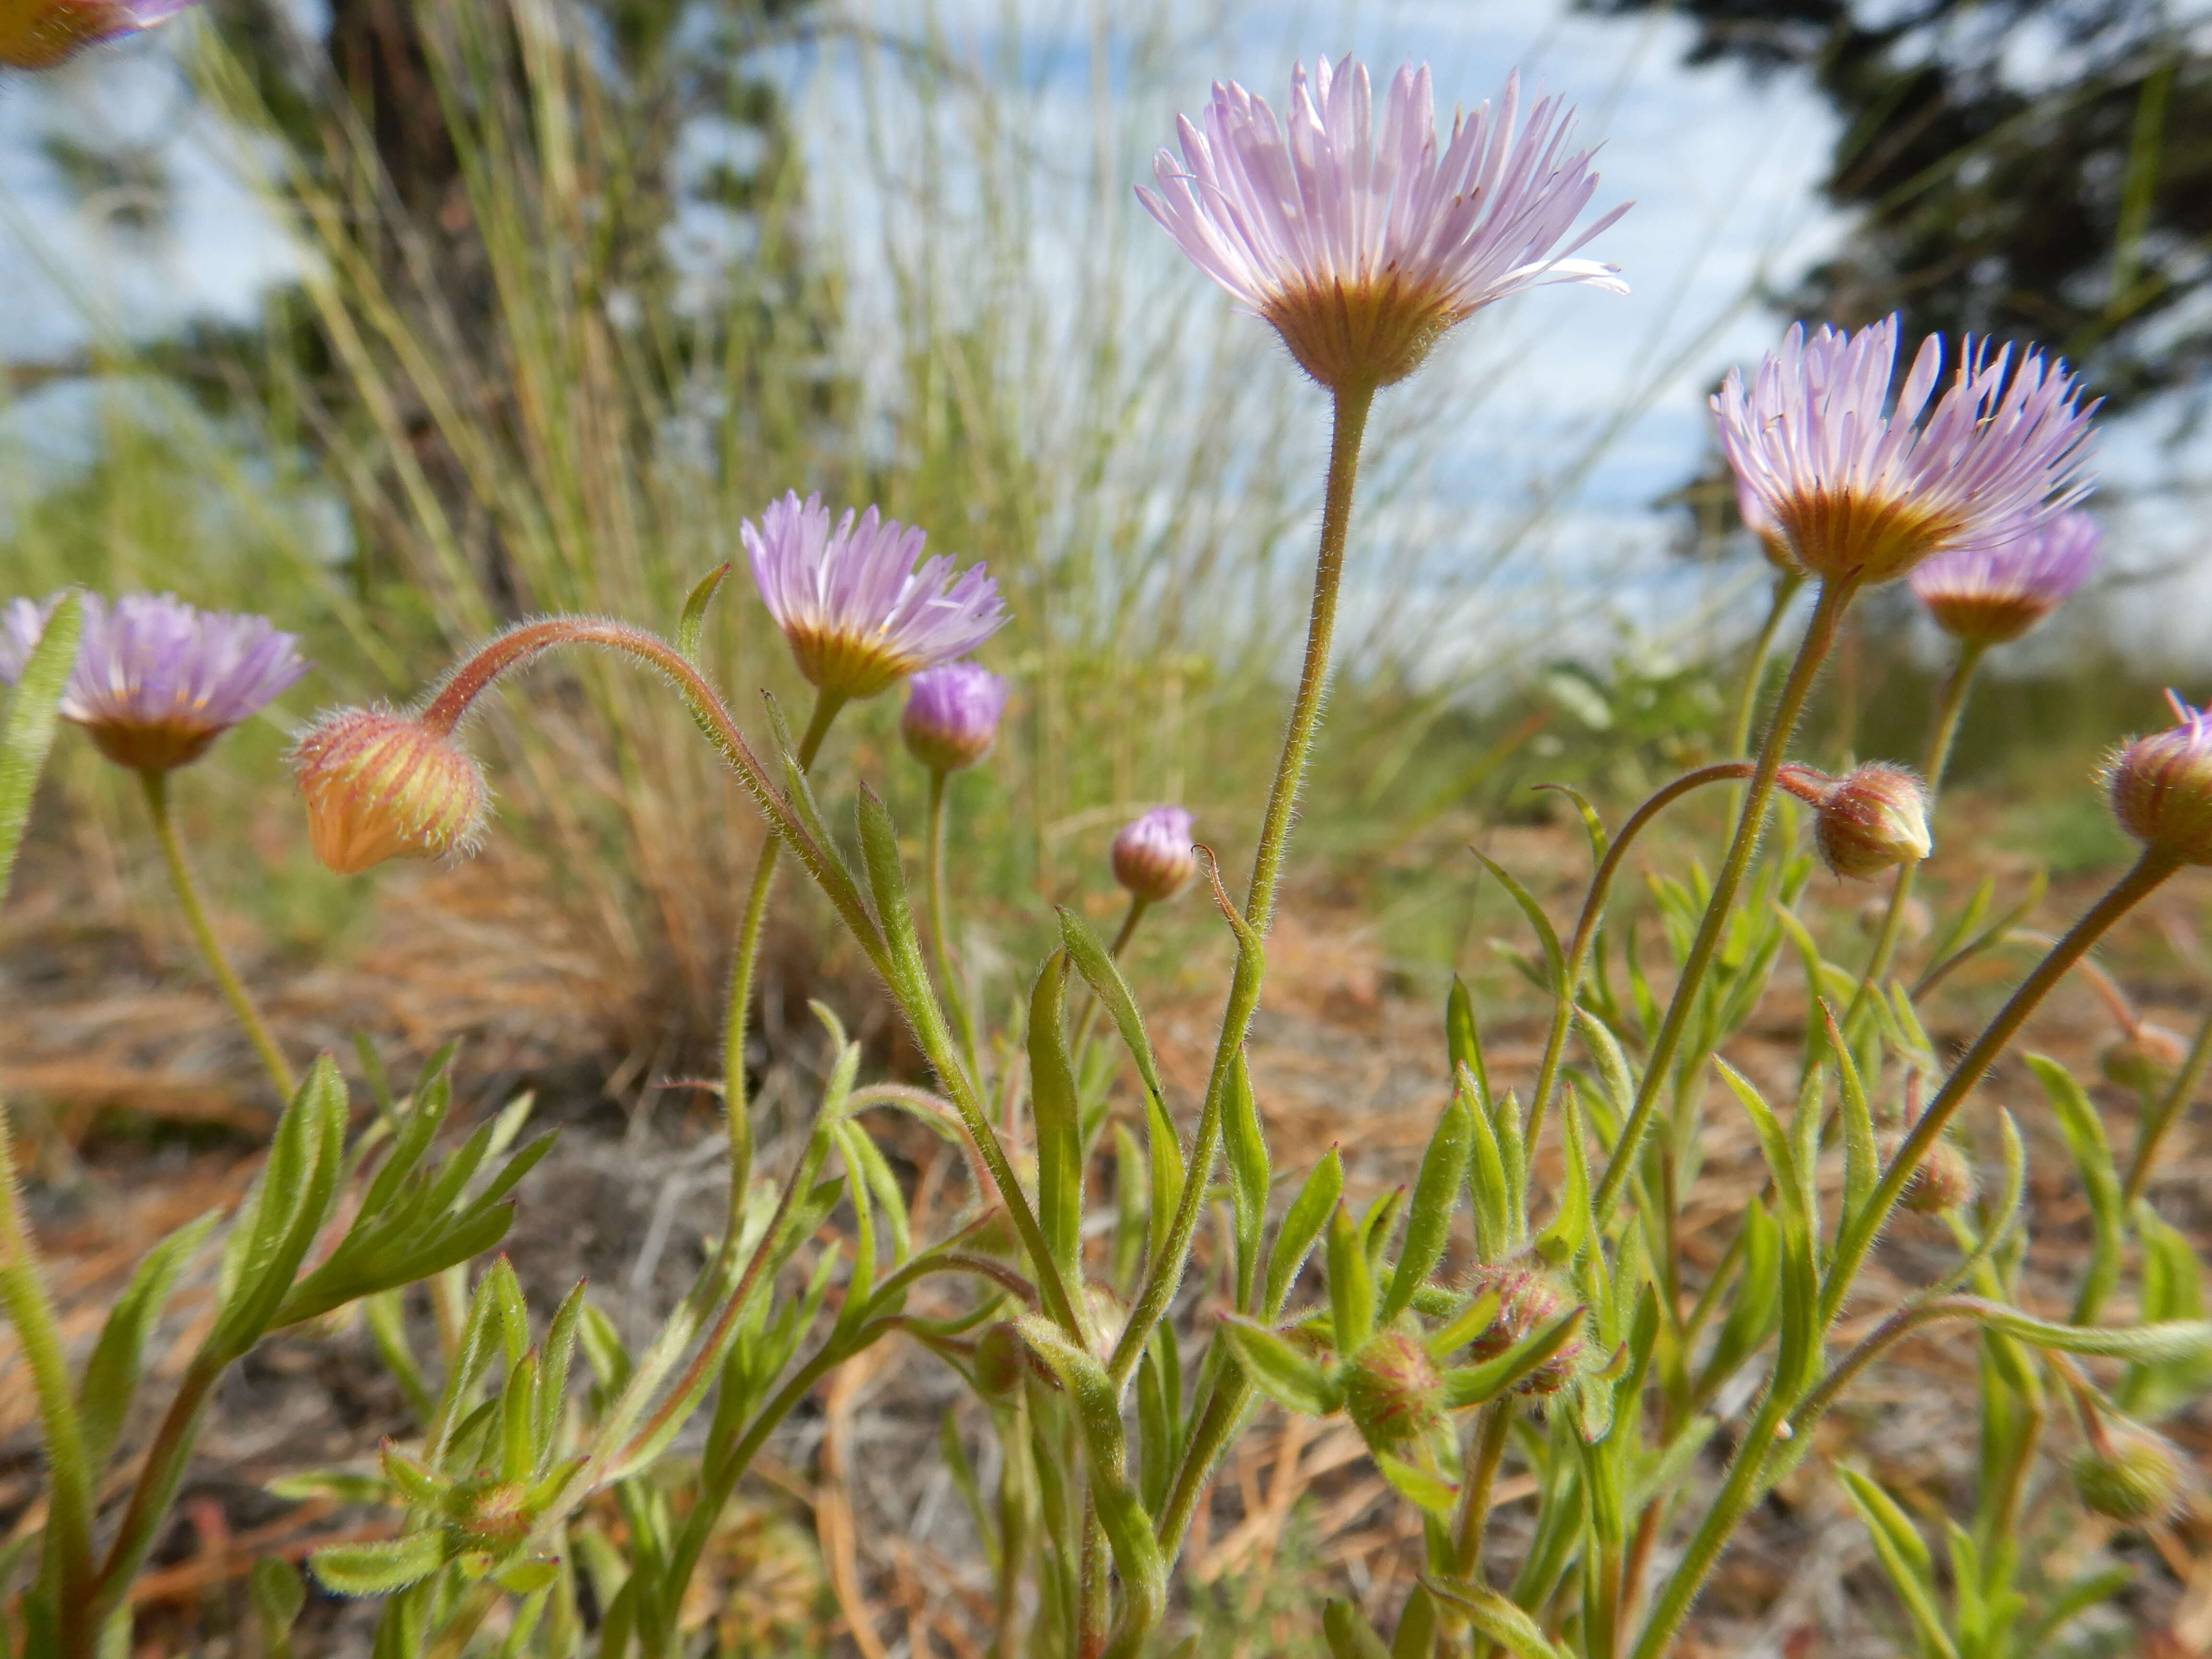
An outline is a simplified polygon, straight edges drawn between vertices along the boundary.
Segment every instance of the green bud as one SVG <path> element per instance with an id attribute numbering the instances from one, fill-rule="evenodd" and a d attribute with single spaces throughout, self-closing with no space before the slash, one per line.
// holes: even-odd
<path id="1" fill-rule="evenodd" d="M 1372 1337 L 1345 1371 L 1343 1382 L 1346 1410 L 1371 1449 L 1389 1451 L 1416 1442 L 1444 1423 L 1443 1379 L 1435 1362 L 1418 1339 L 1396 1331 L 1384 1331 Z"/>
<path id="2" fill-rule="evenodd" d="M 2160 1437 L 2132 1426 L 2120 1425 L 2101 1436 L 2104 1443 L 2087 1450 L 2075 1460 L 2071 1471 L 2075 1488 L 2085 1506 L 2094 1513 L 2125 1522 L 2166 1517 L 2177 1507 L 2182 1491 L 2183 1474 L 2172 1448 Z"/>

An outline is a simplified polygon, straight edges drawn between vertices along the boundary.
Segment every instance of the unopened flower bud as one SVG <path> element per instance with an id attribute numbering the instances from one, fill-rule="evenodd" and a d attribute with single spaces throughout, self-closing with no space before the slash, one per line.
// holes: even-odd
<path id="1" fill-rule="evenodd" d="M 2103 1050 L 2100 1057 L 2100 1070 L 2108 1081 L 2118 1085 L 2143 1091 L 2161 1087 L 2173 1077 L 2187 1057 L 2187 1044 L 2182 1037 L 2167 1029 L 2144 1022 Z"/>
<path id="2" fill-rule="evenodd" d="M 1924 860 L 1933 848 L 1926 816 L 1927 793 L 1918 777 L 1901 768 L 1870 762 L 1835 780 L 1820 782 L 1805 769 L 1791 768 L 1784 786 L 1815 805 L 1815 842 L 1826 864 L 1839 877 L 1866 879 L 1899 866 Z"/>
<path id="3" fill-rule="evenodd" d="M 2133 1426 L 2121 1425 L 2104 1431 L 2098 1444 L 2076 1457 L 2070 1469 L 2075 1488 L 2085 1506 L 2094 1513 L 2122 1522 L 2138 1522 L 2169 1516 L 2179 1504 L 2183 1487 L 2183 1472 L 2173 1449 L 2160 1437 Z"/>
<path id="4" fill-rule="evenodd" d="M 912 676 L 901 730 L 909 753 L 933 772 L 948 773 L 972 767 L 984 758 L 993 746 L 1007 697 L 1008 686 L 1001 678 L 971 662 L 958 662 L 922 671 Z"/>
<path id="5" fill-rule="evenodd" d="M 1118 883 L 1138 898 L 1156 902 L 1170 898 L 1191 879 L 1197 865 L 1191 837 L 1193 814 L 1176 805 L 1153 808 L 1125 826 L 1115 836 L 1111 849 L 1112 869 Z"/>
<path id="6" fill-rule="evenodd" d="M 1961 1149 L 1947 1136 L 1938 1136 L 1904 1186 L 1899 1200 L 1905 1208 L 1923 1214 L 1942 1214 L 1971 1204 L 1979 1188 L 1972 1164 Z M 1896 1131 L 1882 1138 L 1879 1147 L 1885 1162 L 1893 1161 L 1904 1143 L 1905 1134 Z"/>
<path id="7" fill-rule="evenodd" d="M 1494 1293 L 1498 1298 L 1498 1310 L 1489 1326 L 1467 1346 L 1468 1357 L 1478 1363 L 1495 1358 L 1557 1322 L 1573 1305 L 1541 1273 L 1529 1268 L 1485 1265 L 1476 1268 L 1470 1289 L 1476 1297 Z M 1515 1384 L 1515 1391 L 1525 1394 L 1552 1394 L 1565 1384 L 1573 1373 L 1574 1363 L 1583 1346 L 1578 1335 Z"/>
<path id="8" fill-rule="evenodd" d="M 1003 1321 L 988 1327 L 977 1340 L 973 1359 L 975 1382 L 981 1392 L 992 1398 L 1004 1398 L 1018 1389 L 1028 1364 L 1026 1346 L 1015 1325 Z"/>
<path id="9" fill-rule="evenodd" d="M 2109 799 L 2119 825 L 2132 837 L 2186 864 L 2212 864 L 2212 717 L 2191 708 L 2170 690 L 2167 698 L 2179 723 L 2165 731 L 2132 740 L 2116 754 L 2106 769 Z"/>
<path id="10" fill-rule="evenodd" d="M 1443 1378 L 1435 1363 L 1419 1340 L 1401 1332 L 1383 1331 L 1372 1337 L 1348 1366 L 1344 1377 L 1346 1407 L 1354 1424 L 1370 1446 L 1380 1450 L 1394 1450 L 1418 1441 L 1444 1422 Z"/>
<path id="11" fill-rule="evenodd" d="M 349 708 L 325 716 L 299 740 L 290 757 L 308 812 L 312 847 L 319 860 L 337 873 L 355 874 L 394 857 L 427 858 L 472 851 L 483 822 L 489 791 L 475 760 L 453 739 L 406 715 L 383 709 Z"/>

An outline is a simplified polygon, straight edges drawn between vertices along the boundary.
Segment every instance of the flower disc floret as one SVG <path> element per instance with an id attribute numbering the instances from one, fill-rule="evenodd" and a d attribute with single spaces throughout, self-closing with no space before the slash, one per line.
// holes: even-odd
<path id="1" fill-rule="evenodd" d="M 298 652 L 299 640 L 260 616 L 202 611 L 167 595 L 125 595 L 111 603 L 88 594 L 82 601 L 82 629 L 77 657 L 58 708 L 63 717 L 85 728 L 102 753 L 119 764 L 143 771 L 167 771 L 196 760 L 225 732 L 258 713 L 304 676 L 309 665 Z M 58 599 L 40 604 L 18 599 L 0 611 L 0 680 L 18 679 Z"/>
<path id="2" fill-rule="evenodd" d="M 1972 645 L 1992 646 L 2016 640 L 2078 591 L 2095 566 L 2103 531 L 2087 513 L 2073 510 L 2059 514 L 2026 536 L 1991 547 L 1963 548 L 1929 558 L 1910 573 L 1910 587 L 1940 627 L 1954 637 Z"/>
<path id="3" fill-rule="evenodd" d="M 2120 826 L 2132 837 L 2186 864 L 2212 864 L 2212 713 L 2193 709 L 2170 690 L 2166 696 L 2179 723 L 2166 731 L 2135 739 L 2121 748 L 2107 766 L 2107 787 L 2111 805 Z"/>
<path id="4" fill-rule="evenodd" d="M 971 768 L 984 758 L 994 744 L 1008 694 L 1006 681 L 974 663 L 959 662 L 924 670 L 912 677 L 901 726 L 903 740 L 913 757 L 933 771 L 945 773 Z"/>
<path id="5" fill-rule="evenodd" d="M 1570 256 L 1627 210 L 1617 206 L 1563 246 L 1598 184 L 1586 149 L 1567 153 L 1572 112 L 1559 99 L 1540 100 L 1518 130 L 1518 74 L 1508 79 L 1499 107 L 1457 117 L 1440 153 L 1429 68 L 1402 66 L 1390 82 L 1377 137 L 1367 68 L 1349 58 L 1294 69 L 1285 120 L 1242 85 L 1216 83 L 1200 125 L 1179 119 L 1180 161 L 1163 149 L 1154 161 L 1158 193 L 1139 188 L 1139 198 L 1196 265 L 1275 326 L 1296 360 L 1323 386 L 1387 385 L 1413 372 L 1442 334 L 1482 307 L 1525 289 L 1557 283 L 1582 283 L 1625 294 L 1616 267 Z"/>
<path id="6" fill-rule="evenodd" d="M 848 698 L 871 697 L 911 674 L 965 655 L 981 646 L 1009 619 L 995 582 L 980 563 L 957 574 L 951 558 L 937 555 L 920 562 L 927 538 L 923 530 L 883 518 L 873 506 L 859 516 L 849 509 L 835 524 L 820 498 L 788 493 L 739 531 L 757 585 L 808 680 L 824 691 Z"/>
<path id="7" fill-rule="evenodd" d="M 1808 337 L 1799 325 L 1763 363 L 1748 390 L 1734 370 L 1712 400 L 1725 455 L 1758 508 L 1785 537 L 1799 566 L 1826 580 L 1873 584 L 1901 576 L 1925 558 L 1956 547 L 1997 545 L 2017 538 L 2087 495 L 2091 404 L 2082 404 L 2076 378 L 2033 349 L 2020 356 L 1967 337 L 1950 386 L 1937 395 L 1944 351 L 1940 336 L 1928 337 L 1892 403 L 1899 321 L 1894 316 L 1853 333 L 1824 326 Z"/>
<path id="8" fill-rule="evenodd" d="M 1147 902 L 1161 902 L 1174 896 L 1192 878 L 1197 864 L 1191 834 L 1194 815 L 1179 806 L 1164 805 L 1150 810 L 1123 827 L 1111 844 L 1111 865 L 1116 881 L 1135 896 Z"/>

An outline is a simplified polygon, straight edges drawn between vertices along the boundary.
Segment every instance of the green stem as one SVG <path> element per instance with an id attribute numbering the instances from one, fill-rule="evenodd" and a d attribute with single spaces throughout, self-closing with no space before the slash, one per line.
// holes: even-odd
<path id="1" fill-rule="evenodd" d="M 1856 591 L 1850 580 L 1824 580 L 1811 620 L 1776 705 L 1734 834 L 1702 920 L 1646 1062 L 1638 1091 L 1595 1198 L 1593 1212 L 1602 1227 L 1635 1168 L 1644 1135 L 1666 1082 L 1700 988 L 1757 843 L 1784 755 L 1820 666 L 1832 647 L 1837 629 Z"/>
<path id="2" fill-rule="evenodd" d="M 2136 1148 L 2124 1188 L 2124 1200 L 2130 1207 L 2142 1195 L 2155 1165 L 2156 1158 L 2166 1134 L 2203 1083 L 2208 1068 L 2212 1066 L 2212 1009 L 2209 1009 L 2199 1024 L 2188 1055 L 2166 1092 L 2139 1123 Z"/>
<path id="3" fill-rule="evenodd" d="M 753 981 L 781 847 L 781 841 L 771 833 L 764 840 L 742 915 L 734 951 L 725 1023 L 724 1077 L 726 1121 L 730 1148 L 730 1169 L 728 1235 L 733 1241 L 738 1232 L 750 1173 L 752 1136 L 746 1093 L 744 1054 Z M 796 755 L 802 772 L 810 771 L 830 727 L 847 701 L 844 695 L 820 689 Z"/>
<path id="4" fill-rule="evenodd" d="M 1534 1147 L 1556 1093 L 1582 980 L 1613 882 L 1627 849 L 1662 810 L 1683 795 L 1711 782 L 1749 778 L 1753 771 L 1750 763 L 1730 760 L 1697 769 L 1669 782 L 1639 806 L 1612 839 L 1595 868 L 1566 957 L 1564 994 L 1556 1000 L 1553 1019 L 1532 1099 L 1522 1144 Z"/>
<path id="5" fill-rule="evenodd" d="M 1952 1069 L 1943 1085 L 1907 1135 L 1862 1211 L 1840 1233 L 1823 1294 L 1823 1326 L 1835 1317 L 1872 1243 L 1905 1186 L 1962 1103 L 2048 992 L 2117 921 L 2175 872 L 2180 864 L 2172 854 L 2147 847 L 2138 860 L 2047 953 Z"/>
<path id="6" fill-rule="evenodd" d="M 90 1654 L 100 1626 L 89 1619 L 94 1479 L 54 1308 L 43 1281 L 34 1246 L 23 1219 L 12 1139 L 4 1115 L 0 1115 L 0 1304 L 17 1334 L 33 1383 L 49 1477 L 47 1539 L 56 1570 L 56 1615 L 65 1654 Z"/>
<path id="7" fill-rule="evenodd" d="M 1931 817 L 1943 780 L 1972 680 L 1988 647 L 1970 641 L 1962 645 L 1960 656 L 1940 695 L 1923 769 Z M 1901 933 L 1919 867 L 1917 861 L 1900 865 L 1893 879 L 1887 907 L 1865 971 L 1839 1028 L 1849 1032 L 1853 1019 L 1887 974 Z"/>
<path id="8" fill-rule="evenodd" d="M 978 1037 L 963 988 L 955 975 L 949 941 L 945 869 L 945 843 L 950 773 L 931 769 L 925 848 L 927 924 L 930 937 L 933 971 L 961 1048 L 974 1076 L 982 1077 Z"/>
<path id="9" fill-rule="evenodd" d="M 1463 1488 L 1454 1544 L 1453 1576 L 1462 1579 L 1474 1579 L 1479 1569 L 1495 1479 L 1504 1455 L 1514 1415 L 1514 1401 L 1509 1397 L 1486 1407 Z"/>
<path id="10" fill-rule="evenodd" d="M 138 773 L 172 887 L 200 952 L 283 1100 L 289 1103 L 297 1088 L 296 1079 L 264 1023 L 247 991 L 228 963 L 198 896 L 176 830 L 169 803 L 167 773 L 148 769 Z"/>
<path id="11" fill-rule="evenodd" d="M 1821 1297 L 1820 1328 L 1832 1323 L 1857 1273 L 1904 1186 L 1962 1102 L 2046 994 L 2111 926 L 2180 867 L 2172 854 L 2147 848 L 2138 860 L 2047 954 L 1960 1060 L 1897 1152 L 1866 1205 L 1841 1231 Z M 1737 1450 L 1719 1494 L 1698 1529 L 1639 1638 L 1632 1659 L 1661 1659 L 1732 1533 L 1759 1495 L 1761 1475 L 1782 1428 L 1808 1431 L 1853 1376 L 1917 1325 L 1945 1318 L 1968 1316 L 1991 1305 L 1978 1297 L 1949 1297 L 1907 1305 L 1892 1315 L 1800 1401 L 1789 1391 L 1771 1390 Z"/>
<path id="12" fill-rule="evenodd" d="M 1772 645 L 1793 600 L 1807 579 L 1802 572 L 1778 568 L 1775 574 L 1769 611 L 1755 639 L 1732 713 L 1725 752 L 1730 756 L 1741 756 L 1747 748 L 1759 694 Z"/>
<path id="13" fill-rule="evenodd" d="M 1303 666 L 1256 851 L 1244 918 L 1249 933 L 1263 941 L 1271 920 L 1293 817 L 1322 709 L 1362 439 L 1376 389 L 1372 383 L 1355 383 L 1337 388 L 1322 526 Z M 1257 950 L 1241 949 L 1217 1044 L 1182 1194 L 1164 1249 L 1147 1273 L 1147 1279 L 1109 1364 L 1116 1385 L 1126 1383 L 1155 1327 L 1180 1285 L 1220 1142 L 1222 1112 L 1233 1071 L 1259 1002 L 1264 964 Z"/>

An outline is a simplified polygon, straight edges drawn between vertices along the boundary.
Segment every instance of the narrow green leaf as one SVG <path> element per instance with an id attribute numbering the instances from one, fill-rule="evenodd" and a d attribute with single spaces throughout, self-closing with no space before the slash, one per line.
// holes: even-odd
<path id="1" fill-rule="evenodd" d="M 1068 1285 L 1078 1283 L 1083 1174 L 1078 1096 L 1061 1029 L 1068 957 L 1062 951 L 1053 954 L 1037 977 L 1030 1001 L 1027 1042 L 1038 1159 L 1039 1221 L 1055 1268 Z"/>
<path id="2" fill-rule="evenodd" d="M 1848 1466 L 1838 1465 L 1846 1497 L 1864 1523 L 1886 1573 L 1929 1651 L 1946 1659 L 1960 1659 L 1935 1601 L 1932 1558 L 1917 1529 L 1893 1499 L 1869 1477 Z"/>
<path id="3" fill-rule="evenodd" d="M 1223 1117 L 1223 1134 L 1231 1181 L 1238 1308 L 1248 1312 L 1253 1309 L 1272 1174 L 1268 1153 L 1244 1054 L 1239 1050 L 1233 1060 Z"/>
<path id="4" fill-rule="evenodd" d="M 1376 1451 L 1371 1454 L 1377 1469 L 1400 1494 L 1431 1516 L 1449 1517 L 1456 1507 L 1459 1488 L 1437 1474 L 1385 1452 Z"/>
<path id="5" fill-rule="evenodd" d="M 1470 995 L 1463 981 L 1455 975 L 1448 1000 L 1446 1021 L 1449 1057 L 1455 1077 L 1463 1067 L 1473 1080 L 1478 1103 L 1486 1112 L 1490 1109 L 1491 1091 L 1482 1047 Z"/>
<path id="6" fill-rule="evenodd" d="M 1372 1279 L 1359 1232 L 1346 1206 L 1340 1203 L 1332 1212 L 1328 1224 L 1327 1249 L 1331 1316 L 1338 1353 L 1347 1358 L 1358 1353 L 1374 1331 L 1374 1297 Z"/>
<path id="7" fill-rule="evenodd" d="M 0 721 L 0 899 L 5 898 L 20 844 L 57 728 L 59 702 L 76 661 L 82 626 L 81 595 L 73 589 L 64 594 L 45 624 L 40 641 L 25 663 Z"/>
<path id="8" fill-rule="evenodd" d="M 1345 1181 L 1340 1151 L 1333 1146 L 1310 1174 L 1279 1224 L 1270 1257 L 1262 1311 L 1270 1319 L 1279 1316 L 1298 1274 L 1329 1218 L 1338 1207 Z"/>
<path id="9" fill-rule="evenodd" d="M 2073 1316 L 2078 1323 L 2094 1318 L 2119 1279 L 2126 1205 L 2101 1117 L 2068 1068 L 2045 1055 L 2029 1054 L 2027 1060 L 2049 1100 L 2082 1181 L 2093 1225 L 2092 1248 Z"/>
<path id="10" fill-rule="evenodd" d="M 1488 1263 L 1500 1259 L 1512 1245 L 1513 1231 L 1510 1206 L 1512 1189 L 1506 1173 L 1502 1150 L 1487 1113 L 1480 1109 L 1473 1076 L 1462 1068 L 1458 1075 L 1460 1091 L 1477 1108 L 1472 1113 L 1468 1176 L 1477 1259 Z"/>
<path id="11" fill-rule="evenodd" d="M 1820 1297 L 1816 1253 L 1818 1224 L 1808 1204 L 1808 1181 L 1799 1168 L 1793 1142 L 1754 1085 L 1725 1061 L 1716 1058 L 1713 1063 L 1754 1121 L 1773 1178 L 1779 1204 L 1782 1249 L 1782 1282 L 1779 1289 L 1782 1332 L 1776 1364 L 1777 1386 L 1794 1390 L 1808 1382 L 1820 1360 L 1817 1325 Z"/>
<path id="12" fill-rule="evenodd" d="M 1325 1416 L 1341 1407 L 1341 1397 L 1322 1365 L 1278 1333 L 1233 1314 L 1223 1317 L 1220 1329 L 1255 1387 L 1287 1409 L 1311 1417 Z"/>
<path id="13" fill-rule="evenodd" d="M 1542 945 L 1549 988 L 1555 998 L 1567 995 L 1565 957 L 1556 931 L 1538 901 L 1509 871 L 1477 848 L 1475 855 L 1507 890 L 1529 922 Z"/>
<path id="14" fill-rule="evenodd" d="M 733 567 L 726 562 L 707 573 L 691 590 L 682 610 L 676 633 L 677 647 L 686 659 L 697 663 L 704 619 L 709 605 Z"/>
<path id="15" fill-rule="evenodd" d="M 437 1533 L 420 1533 L 382 1542 L 339 1547 L 319 1552 L 311 1558 L 310 1565 L 318 1580 L 331 1593 L 347 1597 L 386 1595 L 426 1578 L 443 1564 L 447 1555 L 444 1539 Z"/>
<path id="16" fill-rule="evenodd" d="M 1453 1410 L 1480 1404 L 1498 1397 L 1559 1352 L 1582 1333 L 1589 1310 L 1578 1306 L 1498 1357 L 1472 1367 L 1456 1368 L 1446 1372 L 1443 1382 L 1447 1406 Z"/>
<path id="17" fill-rule="evenodd" d="M 1440 1115 L 1417 1175 L 1400 1257 L 1386 1292 L 1379 1319 L 1386 1325 L 1411 1304 L 1414 1293 L 1443 1255 L 1474 1136 L 1473 1105 L 1456 1091 Z"/>
<path id="18" fill-rule="evenodd" d="M 1340 1600 L 1331 1600 L 1324 1604 L 1322 1613 L 1323 1634 L 1332 1659 L 1392 1659 L 1391 1652 L 1365 1619 L 1351 1603 Z"/>
<path id="19" fill-rule="evenodd" d="M 2043 1322 L 2004 1308 L 1978 1314 L 1978 1324 L 2047 1350 L 2148 1363 L 2200 1361 L 2212 1356 L 2212 1322 L 2200 1320 L 2162 1322 L 2129 1328 L 2086 1327 Z"/>
<path id="20" fill-rule="evenodd" d="M 1115 959 L 1091 927 L 1072 911 L 1063 907 L 1058 911 L 1063 945 L 1073 966 L 1091 987 L 1115 1025 L 1138 1070 L 1144 1086 L 1155 1099 L 1164 1101 L 1164 1093 L 1153 1050 L 1138 1006 Z"/>
<path id="21" fill-rule="evenodd" d="M 219 1216 L 212 1212 L 173 1232 L 145 1257 L 111 1311 L 78 1385 L 77 1405 L 87 1462 L 94 1470 L 105 1468 L 140 1380 L 143 1351 L 181 1269 L 204 1243 Z"/>
<path id="22" fill-rule="evenodd" d="M 1849 1229 L 1861 1214 L 1881 1177 L 1881 1159 L 1870 1104 L 1856 1064 L 1831 1008 L 1825 1000 L 1820 1005 L 1830 1053 L 1835 1056 L 1838 1067 L 1841 1121 L 1844 1153 L 1844 1187 L 1838 1229 L 1839 1236 Z"/>
<path id="23" fill-rule="evenodd" d="M 295 1568 L 277 1558 L 265 1557 L 254 1563 L 248 1575 L 249 1590 L 261 1632 L 264 1659 L 290 1659 L 292 1629 L 305 1605 L 306 1589 Z"/>
<path id="24" fill-rule="evenodd" d="M 1565 1650 L 1547 1638 L 1529 1614 L 1512 1601 L 1487 1586 L 1462 1579 L 1431 1575 L 1423 1579 L 1431 1594 L 1461 1608 L 1481 1635 L 1505 1648 L 1516 1659 L 1569 1659 Z"/>

